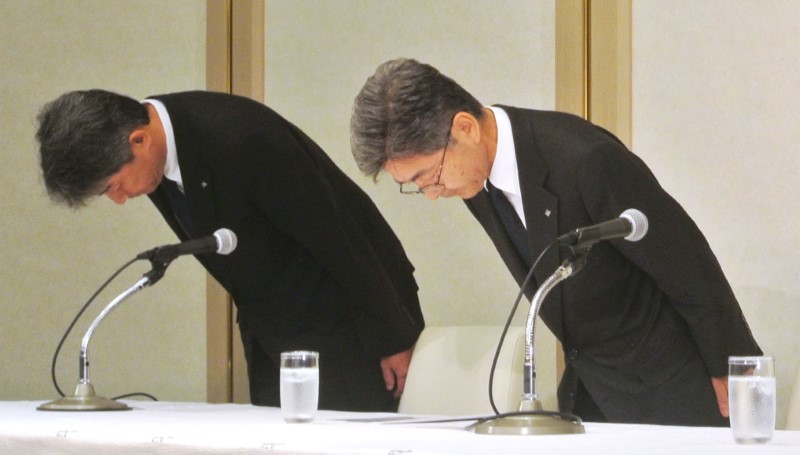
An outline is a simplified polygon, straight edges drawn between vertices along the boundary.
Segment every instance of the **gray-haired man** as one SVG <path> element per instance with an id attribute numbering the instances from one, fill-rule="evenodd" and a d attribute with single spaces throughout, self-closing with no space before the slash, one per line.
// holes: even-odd
<path id="1" fill-rule="evenodd" d="M 381 64 L 356 97 L 351 122 L 351 139 L 354 158 L 363 172 L 374 177 L 387 171 L 400 186 L 401 193 L 422 194 L 431 199 L 459 196 L 486 230 L 515 279 L 521 284 L 534 260 L 558 236 L 577 228 L 616 218 L 629 207 L 641 210 L 650 220 L 650 232 L 641 242 L 608 241 L 595 244 L 582 271 L 552 292 L 540 311 L 541 317 L 565 347 L 566 370 L 559 387 L 559 407 L 591 421 L 629 422 L 711 426 L 727 425 L 727 358 L 731 355 L 761 354 L 733 293 L 703 234 L 679 204 L 662 189 L 649 169 L 612 134 L 584 120 L 568 114 L 499 106 L 485 107 L 458 84 L 429 65 L 409 59 L 398 59 Z M 567 255 L 554 249 L 545 255 L 534 273 L 538 284 L 548 277 Z M 535 285 L 525 289 L 530 297 Z"/>

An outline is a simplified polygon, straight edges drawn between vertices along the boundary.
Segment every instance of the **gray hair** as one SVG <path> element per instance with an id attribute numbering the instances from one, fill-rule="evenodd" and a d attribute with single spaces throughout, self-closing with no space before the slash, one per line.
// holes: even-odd
<path id="1" fill-rule="evenodd" d="M 360 170 L 376 179 L 389 160 L 401 159 L 420 154 L 428 154 L 445 147 L 444 141 L 454 115 L 464 110 L 479 119 L 483 116 L 481 103 L 454 81 L 431 66 L 412 59 L 397 59 L 383 63 L 367 81 L 355 99 L 350 125 L 352 154 Z"/>
<path id="2" fill-rule="evenodd" d="M 65 93 L 43 107 L 38 116 L 39 127 L 35 137 L 40 145 L 40 164 L 48 194 L 55 201 L 73 207 L 84 206 L 87 199 L 100 193 L 104 182 L 134 158 L 127 138 L 135 128 L 149 123 L 148 111 L 141 103 L 131 98 L 102 90 L 89 90 Z"/>

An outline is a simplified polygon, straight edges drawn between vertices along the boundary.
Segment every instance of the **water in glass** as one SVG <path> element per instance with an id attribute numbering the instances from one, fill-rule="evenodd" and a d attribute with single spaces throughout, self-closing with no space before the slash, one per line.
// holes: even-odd
<path id="1" fill-rule="evenodd" d="M 282 368 L 280 374 L 281 385 L 280 389 L 281 403 L 281 407 L 284 418 L 287 422 L 308 422 L 314 419 L 318 404 L 319 376 L 319 370 L 316 368 Z"/>
<path id="2" fill-rule="evenodd" d="M 776 377 L 748 376 L 729 376 L 729 384 L 730 420 L 734 438 L 738 443 L 766 443 L 772 438 L 775 426 L 776 412 Z"/>

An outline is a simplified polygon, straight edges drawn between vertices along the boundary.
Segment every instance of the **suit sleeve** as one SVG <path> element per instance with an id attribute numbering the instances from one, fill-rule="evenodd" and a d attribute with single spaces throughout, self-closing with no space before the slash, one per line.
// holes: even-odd
<path id="1" fill-rule="evenodd" d="M 308 250 L 346 292 L 348 309 L 354 320 L 366 354 L 374 358 L 381 358 L 410 348 L 418 337 L 423 325 L 412 267 L 395 235 L 367 196 L 335 166 L 318 146 L 300 131 L 289 126 L 283 127 L 273 126 L 245 140 L 245 145 L 254 157 L 253 164 L 259 173 L 256 193 L 257 205 L 275 226 Z"/>
<path id="2" fill-rule="evenodd" d="M 641 160 L 622 146 L 610 142 L 597 145 L 580 164 L 578 183 L 581 195 L 592 220 L 598 222 L 618 217 L 626 208 L 638 208 L 649 218 L 649 229 L 645 238 L 638 242 L 614 242 L 619 251 L 652 278 L 678 312 L 687 322 L 711 376 L 727 376 L 727 356 L 761 353 L 753 337 L 729 283 L 707 241 L 695 223 L 685 211 L 658 183 L 655 177 Z"/>

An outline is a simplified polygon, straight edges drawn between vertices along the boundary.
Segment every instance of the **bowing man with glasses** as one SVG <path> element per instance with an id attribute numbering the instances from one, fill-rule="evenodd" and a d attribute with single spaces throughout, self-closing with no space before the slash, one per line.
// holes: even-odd
<path id="1" fill-rule="evenodd" d="M 556 238 L 572 230 L 616 218 L 629 207 L 640 210 L 650 219 L 648 236 L 636 243 L 615 240 L 595 244 L 582 271 L 552 290 L 543 304 L 539 316 L 564 346 L 566 366 L 558 391 L 559 409 L 592 421 L 709 426 L 728 426 L 727 383 L 727 358 L 732 355 L 761 355 L 730 285 L 704 236 L 684 209 L 663 189 L 645 163 L 608 131 L 570 114 L 505 106 L 484 106 L 457 83 L 429 65 L 410 59 L 395 59 L 380 65 L 355 98 L 351 122 L 351 150 L 361 171 L 375 178 L 384 171 L 400 184 L 401 193 L 423 194 L 429 199 L 460 197 L 484 228 L 513 276 L 521 286 L 534 260 Z M 551 247 L 534 270 L 534 282 L 524 290 L 529 299 L 570 253 Z"/>

